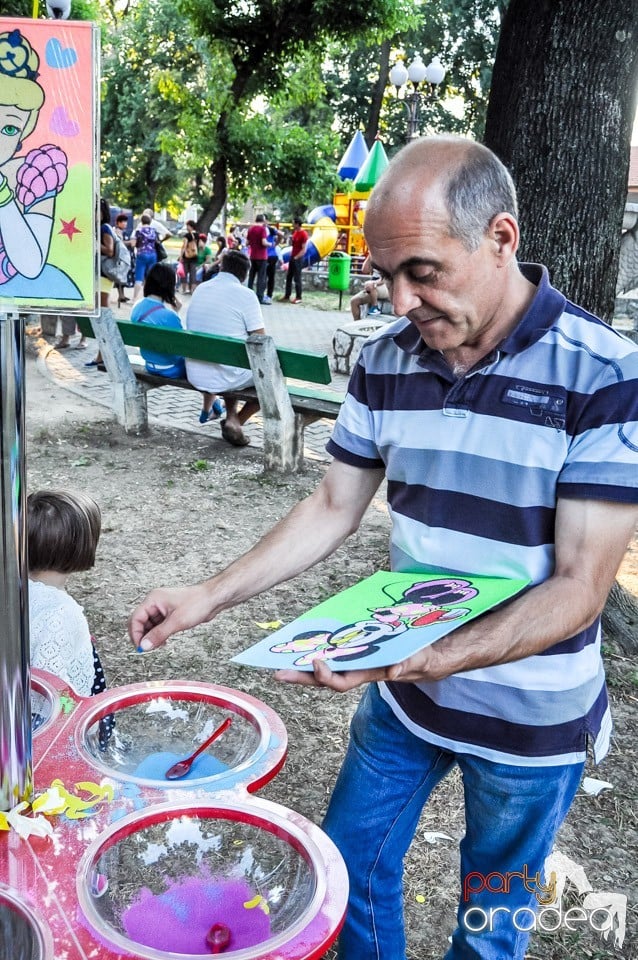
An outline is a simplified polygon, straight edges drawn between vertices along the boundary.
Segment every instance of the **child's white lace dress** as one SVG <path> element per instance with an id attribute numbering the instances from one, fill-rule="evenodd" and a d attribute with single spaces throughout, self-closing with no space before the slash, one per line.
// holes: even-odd
<path id="1" fill-rule="evenodd" d="M 94 676 L 93 649 L 88 624 L 81 607 L 66 591 L 38 581 L 29 580 L 30 656 L 31 666 L 46 670 L 67 682 L 78 695 L 90 697 Z"/>

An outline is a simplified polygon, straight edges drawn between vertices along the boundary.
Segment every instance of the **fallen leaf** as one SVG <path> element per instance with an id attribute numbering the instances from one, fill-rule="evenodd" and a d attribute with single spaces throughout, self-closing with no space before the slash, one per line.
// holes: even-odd
<path id="1" fill-rule="evenodd" d="M 592 796 L 596 796 L 606 789 L 613 789 L 613 785 L 609 782 L 589 777 L 585 777 L 583 780 L 581 785 L 584 792 Z"/>
<path id="2" fill-rule="evenodd" d="M 434 844 L 441 840 L 445 840 L 454 841 L 454 838 L 444 833 L 440 832 L 423 832 L 422 837 L 427 843 Z"/>

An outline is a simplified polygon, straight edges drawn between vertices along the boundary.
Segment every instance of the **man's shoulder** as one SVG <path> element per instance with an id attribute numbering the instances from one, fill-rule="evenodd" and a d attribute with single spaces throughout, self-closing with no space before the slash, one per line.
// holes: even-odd
<path id="1" fill-rule="evenodd" d="M 411 339 L 410 335 L 414 328 L 405 316 L 386 324 L 371 333 L 362 344 L 361 353 L 365 360 L 366 368 L 370 371 L 382 366 L 386 366 L 391 356 L 398 356 L 411 352 L 407 340 Z"/>
<path id="2" fill-rule="evenodd" d="M 627 359 L 631 362 L 638 362 L 638 345 L 608 323 L 577 305 L 567 301 L 564 309 L 554 324 L 552 328 L 560 343 L 571 351 L 576 351 L 595 362 L 602 360 L 613 361 Z"/>
<path id="3" fill-rule="evenodd" d="M 363 344 L 363 348 L 368 349 L 374 346 L 378 349 L 401 349 L 396 342 L 396 338 L 402 331 L 412 329 L 412 326 L 407 317 L 401 317 L 384 324 L 369 335 Z"/>
<path id="4" fill-rule="evenodd" d="M 186 315 L 209 309 L 212 303 L 217 311 L 223 310 L 226 305 L 234 309 L 240 306 L 259 302 L 254 292 L 246 287 L 235 277 L 229 273 L 221 271 L 214 277 L 198 285 L 193 295 Z"/>

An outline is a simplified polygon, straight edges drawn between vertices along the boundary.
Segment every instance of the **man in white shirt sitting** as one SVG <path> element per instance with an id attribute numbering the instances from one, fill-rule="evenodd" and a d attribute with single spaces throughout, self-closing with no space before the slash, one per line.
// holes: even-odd
<path id="1" fill-rule="evenodd" d="M 226 250 L 221 260 L 220 271 L 213 279 L 199 285 L 194 292 L 186 315 L 186 328 L 190 331 L 221 335 L 246 340 L 250 334 L 265 334 L 260 304 L 255 293 L 243 285 L 250 266 L 248 258 L 237 250 Z M 241 427 L 259 408 L 258 401 L 248 401 L 238 410 L 236 400 L 225 394 L 254 385 L 250 369 L 195 360 L 186 358 L 187 380 L 203 394 L 203 412 L 211 411 L 216 394 L 224 395 L 227 416 L 221 425 L 223 439 L 235 446 L 246 446 L 250 441 Z"/>

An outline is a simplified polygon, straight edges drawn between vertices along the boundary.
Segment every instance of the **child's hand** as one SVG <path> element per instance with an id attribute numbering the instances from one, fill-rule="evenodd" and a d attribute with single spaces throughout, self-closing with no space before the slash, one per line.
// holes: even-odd
<path id="1" fill-rule="evenodd" d="M 67 178 L 67 169 L 68 163 L 66 155 L 58 146 L 47 144 L 29 151 L 17 172 L 17 183 L 16 196 L 25 209 L 30 208 L 34 203 L 47 197 L 55 196 L 62 188 Z"/>

